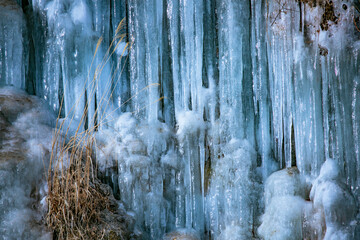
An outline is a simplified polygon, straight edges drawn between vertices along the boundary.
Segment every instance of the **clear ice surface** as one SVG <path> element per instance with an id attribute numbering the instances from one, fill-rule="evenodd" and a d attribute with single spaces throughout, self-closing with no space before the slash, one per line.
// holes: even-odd
<path id="1" fill-rule="evenodd" d="M 301 239 L 303 233 L 316 239 L 356 239 L 360 231 L 356 214 L 360 193 L 360 58 L 359 1 L 305 1 L 285 0 L 271 1 L 261 0 L 243 1 L 221 0 L 198 1 L 178 0 L 42 0 L 20 1 L 24 12 L 13 3 L 9 14 L 9 0 L 0 0 L 0 21 L 0 84 L 13 85 L 41 97 L 55 113 L 61 108 L 60 116 L 68 127 L 80 123 L 84 129 L 96 129 L 97 148 L 96 155 L 103 180 L 111 185 L 115 195 L 136 218 L 137 231 L 141 232 L 144 239 L 161 239 L 164 234 L 184 234 L 184 228 L 202 239 Z M 340 212 L 341 223 L 334 219 L 334 207 L 343 198 L 351 204 Z M 329 178 L 328 161 L 332 161 L 338 169 L 341 180 Z M 278 235 L 272 235 L 271 227 L 276 223 Z M 123 28 L 117 28 L 124 17 Z M 319 210 L 324 209 L 324 220 Z M 325 193 L 320 189 L 332 189 Z"/>
<path id="2" fill-rule="evenodd" d="M 18 88 L 25 89 L 25 77 L 28 66 L 24 48 L 26 48 L 26 24 L 24 15 L 22 9 L 18 6 L 16 2 L 9 0 L 2 0 L 0 3 L 0 64 L 0 85 L 12 85 Z"/>

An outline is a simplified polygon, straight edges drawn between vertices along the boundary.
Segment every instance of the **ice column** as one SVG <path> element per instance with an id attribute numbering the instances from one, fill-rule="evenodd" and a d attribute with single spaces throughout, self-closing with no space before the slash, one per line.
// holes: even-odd
<path id="1" fill-rule="evenodd" d="M 0 16 L 1 14 L 0 23 L 0 85 L 12 85 L 18 88 L 25 89 L 25 76 L 28 65 L 26 55 L 26 39 L 25 23 L 23 13 L 21 9 L 14 0 L 0 0 Z"/>
<path id="2" fill-rule="evenodd" d="M 128 22 L 128 28 L 131 47 L 130 52 L 130 82 L 131 86 L 132 106 L 133 109 L 139 118 L 146 118 L 149 122 L 158 120 L 158 115 L 160 99 L 160 84 L 159 86 L 161 67 L 161 45 L 162 31 L 163 1 L 143 1 L 131 0 L 128 5 L 128 13 L 129 17 Z"/>
<path id="3" fill-rule="evenodd" d="M 359 45 L 356 41 L 356 31 L 353 21 L 356 12 L 348 3 L 330 2 L 314 6 L 311 4 L 283 1 L 270 3 L 267 17 L 268 51 L 269 63 L 270 95 L 272 103 L 272 119 L 274 129 L 273 133 L 275 142 L 275 155 L 280 161 L 280 167 L 297 165 L 300 171 L 309 173 L 315 176 L 319 173 L 320 167 L 325 158 L 334 158 L 343 164 L 345 172 L 348 177 L 347 182 L 354 187 L 356 186 L 359 161 L 356 152 L 358 137 L 357 129 L 359 124 L 356 111 L 357 107 L 359 72 L 359 62 L 358 57 Z"/>

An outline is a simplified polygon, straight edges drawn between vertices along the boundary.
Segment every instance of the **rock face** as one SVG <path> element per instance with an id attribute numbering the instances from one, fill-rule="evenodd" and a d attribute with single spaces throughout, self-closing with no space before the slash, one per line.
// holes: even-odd
<path id="1" fill-rule="evenodd" d="M 51 239 L 51 235 L 44 226 L 43 217 L 46 209 L 42 208 L 40 200 L 45 197 L 46 191 L 46 184 L 44 180 L 46 163 L 48 161 L 42 161 L 47 158 L 51 149 L 52 130 L 50 124 L 54 119 L 49 111 L 42 107 L 42 102 L 36 97 L 28 95 L 24 92 L 11 87 L 0 88 L 0 235 L 6 239 Z"/>
<path id="2" fill-rule="evenodd" d="M 17 131 L 11 124 L 1 111 L 0 112 L 0 163 L 3 163 L 9 161 L 19 161 L 25 159 L 24 153 L 20 150 L 20 146 L 24 143 L 24 139 L 22 139 L 20 135 Z"/>
<path id="3" fill-rule="evenodd" d="M 29 115 L 35 108 L 37 112 L 41 112 L 41 102 L 36 97 L 32 97 L 21 91 L 14 88 L 7 87 L 0 90 L 0 162 L 13 161 L 18 161 L 26 159 L 27 150 L 24 146 L 26 142 L 25 138 L 28 137 L 26 133 L 31 128 L 21 128 L 25 125 L 20 123 L 25 115 Z M 34 119 L 29 119 L 27 124 L 31 125 Z M 43 111 L 47 111 L 44 108 Z"/>
<path id="4" fill-rule="evenodd" d="M 194 230 L 182 229 L 178 229 L 174 231 L 166 234 L 164 235 L 163 240 L 200 240 L 200 238 L 198 234 Z"/>
<path id="5" fill-rule="evenodd" d="M 28 158 L 39 157 L 51 150 L 52 130 L 52 126 L 55 122 L 54 114 L 48 111 L 44 106 L 43 102 L 35 96 L 31 96 L 20 90 L 10 87 L 5 87 L 0 89 L 0 144 L 0 162 L 11 161 L 19 161 Z"/>

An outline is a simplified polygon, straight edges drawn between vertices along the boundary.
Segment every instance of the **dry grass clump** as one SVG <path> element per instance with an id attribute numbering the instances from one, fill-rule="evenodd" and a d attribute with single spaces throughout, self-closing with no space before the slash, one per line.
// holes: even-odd
<path id="1" fill-rule="evenodd" d="M 74 115 L 66 117 L 63 121 L 59 122 L 63 99 L 62 99 L 53 142 L 49 170 L 47 174 L 48 190 L 47 204 L 48 208 L 46 223 L 54 232 L 56 239 L 121 239 L 138 238 L 131 233 L 133 226 L 133 219 L 126 214 L 123 210 L 119 209 L 109 186 L 101 183 L 96 176 L 95 145 L 96 147 L 95 132 L 102 126 L 116 119 L 110 119 L 115 111 L 121 107 L 109 110 L 109 99 L 105 99 L 105 96 L 112 96 L 119 79 L 114 79 L 118 71 L 123 71 L 125 66 L 117 66 L 110 79 L 101 79 L 101 81 L 106 80 L 106 89 L 97 105 L 93 117 L 88 117 L 89 103 L 87 102 L 81 119 L 77 119 L 78 123 L 77 129 L 69 139 L 70 128 Z M 100 64 L 96 68 L 94 76 L 89 84 L 87 79 L 79 99 L 83 98 L 89 92 L 88 98 L 95 99 L 102 70 L 119 47 L 121 42 L 125 41 L 126 35 L 122 29 L 126 26 L 123 19 L 117 27 L 114 37 Z M 140 93 L 151 87 L 158 87 L 159 84 L 150 84 L 122 104 L 125 104 Z M 103 39 L 101 37 L 97 44 L 92 63 L 93 63 Z M 95 121 L 88 124 L 88 129 L 83 129 L 84 124 L 91 119 Z M 122 55 L 132 47 L 127 42 Z M 73 105 L 71 112 L 79 104 L 80 100 Z M 66 121 L 68 124 L 68 128 L 63 127 Z M 165 97 L 161 97 L 156 101 L 160 101 Z"/>
<path id="2" fill-rule="evenodd" d="M 94 152 L 95 140 L 94 133 L 104 121 L 106 116 L 99 116 L 97 108 L 94 117 L 98 118 L 93 127 L 83 131 L 82 127 L 86 121 L 88 109 L 88 103 L 86 103 L 85 110 L 74 135 L 67 139 L 70 126 L 73 119 L 68 119 L 70 123 L 68 129 L 64 129 L 64 124 L 66 119 L 60 123 L 60 114 L 63 103 L 62 98 L 58 120 L 56 124 L 56 130 L 52 144 L 52 150 L 49 169 L 47 176 L 48 190 L 47 205 L 48 203 L 48 210 L 46 218 L 46 223 L 49 228 L 53 229 L 55 239 L 122 239 L 126 234 L 126 230 L 132 231 L 125 228 L 129 221 L 125 213 L 118 209 L 117 204 L 110 190 L 96 178 L 95 156 Z M 83 91 L 79 98 L 83 97 L 87 90 L 94 97 L 98 82 L 100 73 L 109 60 L 114 53 L 119 44 L 126 36 L 120 33 L 120 29 L 124 26 L 124 21 L 121 21 L 117 30 L 116 35 L 104 57 L 103 62 L 96 69 L 95 74 L 90 85 L 93 89 L 86 89 L 87 84 L 85 82 Z M 102 37 L 98 42 L 94 55 L 94 59 L 102 41 Z M 106 108 L 108 103 L 105 99 L 101 99 Z M 79 103 L 74 104 L 73 108 Z M 110 82 L 108 91 L 110 91 Z"/>
<path id="3" fill-rule="evenodd" d="M 94 165 L 93 148 L 95 142 L 94 138 L 89 131 L 82 133 L 78 133 L 70 139 L 68 143 L 63 146 L 55 141 L 53 147 L 57 153 L 57 161 L 48 173 L 48 195 L 47 199 L 48 211 L 46 220 L 47 226 L 54 230 L 55 238 L 58 239 L 129 239 L 133 226 L 133 220 L 128 216 L 124 210 L 118 208 L 118 204 L 112 194 L 111 188 L 98 180 L 96 176 L 96 170 Z"/>
<path id="4" fill-rule="evenodd" d="M 47 200 L 48 206 L 47 225 L 55 231 L 56 238 L 61 239 L 103 239 L 105 232 L 97 227 L 101 222 L 100 213 L 104 210 L 109 208 L 109 199 L 95 186 L 94 181 L 95 176 L 92 171 L 92 147 L 89 141 L 86 146 L 77 145 L 71 146 L 75 141 L 70 141 L 62 150 L 59 155 L 63 158 L 68 157 L 66 152 L 61 152 L 71 147 L 70 156 L 70 165 L 65 168 L 65 166 L 60 166 L 61 162 L 58 163 L 54 170 L 50 175 L 48 181 L 49 187 L 49 191 Z"/>

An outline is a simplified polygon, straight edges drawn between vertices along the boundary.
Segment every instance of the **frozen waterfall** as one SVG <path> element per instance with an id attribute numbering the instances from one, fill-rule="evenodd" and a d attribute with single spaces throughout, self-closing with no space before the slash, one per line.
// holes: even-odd
<path id="1" fill-rule="evenodd" d="M 360 2 L 356 0 L 253 0 L 247 1 L 217 0 L 19 0 L 0 0 L 0 85 L 12 85 L 40 98 L 69 127 L 75 125 L 69 133 L 74 132 L 80 122 L 82 129 L 96 129 L 96 159 L 101 179 L 112 187 L 114 195 L 135 219 L 135 230 L 141 239 L 265 239 L 335 239 L 350 240 L 360 239 L 360 216 L 358 212 L 360 197 L 360 55 Z M 0 234 L 7 231 L 4 211 L 0 213 Z M 0 117 L 5 109 L 0 101 Z M 0 210 L 4 198 L 0 192 Z"/>

